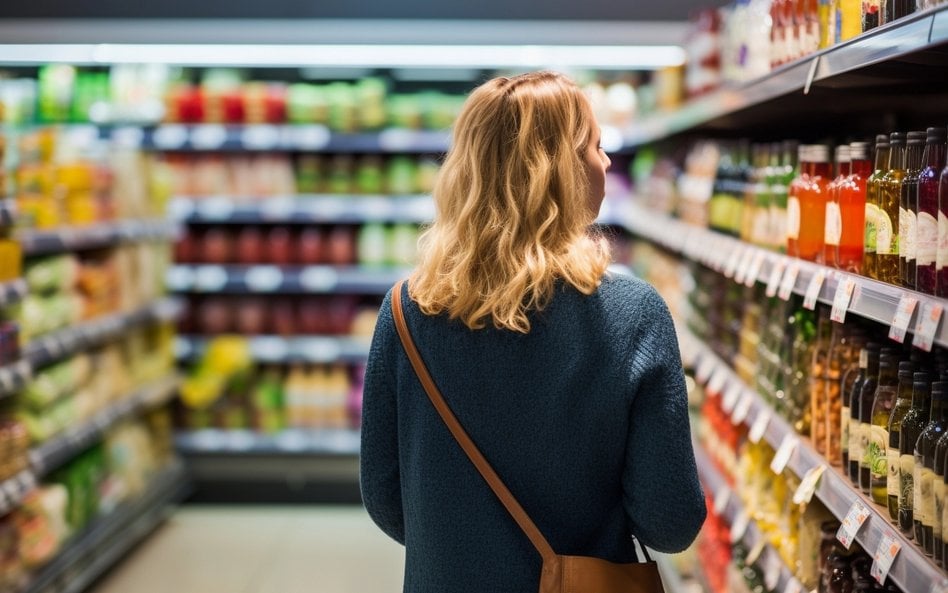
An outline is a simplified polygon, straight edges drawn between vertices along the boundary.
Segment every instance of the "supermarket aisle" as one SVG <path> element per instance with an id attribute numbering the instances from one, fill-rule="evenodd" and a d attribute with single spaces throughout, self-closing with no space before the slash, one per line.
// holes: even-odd
<path id="1" fill-rule="evenodd" d="M 357 506 L 268 507 L 247 506 L 184 506 L 96 586 L 90 593 L 234 593 L 394 593 L 401 590 L 404 557 L 403 548 L 380 532 L 372 523 L 363 509 Z"/>

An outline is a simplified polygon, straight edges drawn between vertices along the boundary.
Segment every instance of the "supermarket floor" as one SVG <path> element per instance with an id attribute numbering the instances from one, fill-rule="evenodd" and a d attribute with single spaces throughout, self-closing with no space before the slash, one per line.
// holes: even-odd
<path id="1" fill-rule="evenodd" d="M 396 593 L 401 591 L 404 557 L 403 548 L 378 530 L 361 506 L 284 506 L 278 507 L 185 505 L 91 589 L 90 593 L 289 593 Z"/>

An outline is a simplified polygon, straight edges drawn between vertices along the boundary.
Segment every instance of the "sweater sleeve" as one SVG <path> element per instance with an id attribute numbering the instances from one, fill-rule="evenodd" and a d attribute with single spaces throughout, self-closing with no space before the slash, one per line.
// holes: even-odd
<path id="1" fill-rule="evenodd" d="M 637 388 L 631 408 L 630 428 L 623 479 L 624 505 L 629 517 L 633 534 L 647 547 L 663 552 L 678 552 L 688 547 L 695 538 L 706 517 L 704 497 L 698 478 L 690 431 L 685 383 L 674 325 L 666 305 L 654 290 L 649 286 L 639 305 L 639 329 L 633 334 L 628 367 L 632 382 Z"/>
<path id="2" fill-rule="evenodd" d="M 404 522 L 398 452 L 396 383 L 391 365 L 397 348 L 402 347 L 397 338 L 392 312 L 390 291 L 381 307 L 367 363 L 364 385 L 360 461 L 360 484 L 363 503 L 373 521 L 388 535 L 400 543 L 405 543 Z"/>

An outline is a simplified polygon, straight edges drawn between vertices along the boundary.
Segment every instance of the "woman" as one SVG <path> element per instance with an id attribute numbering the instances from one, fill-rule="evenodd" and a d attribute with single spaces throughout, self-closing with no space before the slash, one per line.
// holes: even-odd
<path id="1" fill-rule="evenodd" d="M 645 545 L 660 551 L 681 551 L 693 541 L 706 515 L 691 445 L 684 381 L 674 328 L 665 303 L 649 285 L 635 278 L 606 274 L 610 258 L 607 242 L 590 230 L 604 196 L 605 171 L 611 163 L 599 145 L 600 132 L 587 100 L 575 83 L 556 73 L 540 72 L 488 81 L 470 94 L 455 125 L 453 142 L 434 190 L 437 216 L 421 240 L 421 259 L 402 294 L 408 326 L 432 376 L 456 416 L 557 553 L 594 556 L 615 562 L 635 562 L 632 534 Z M 366 371 L 361 452 L 361 484 L 365 508 L 383 531 L 406 546 L 405 592 L 536 592 L 542 560 L 451 435 L 424 392 L 398 339 L 388 294 L 382 305 Z"/>

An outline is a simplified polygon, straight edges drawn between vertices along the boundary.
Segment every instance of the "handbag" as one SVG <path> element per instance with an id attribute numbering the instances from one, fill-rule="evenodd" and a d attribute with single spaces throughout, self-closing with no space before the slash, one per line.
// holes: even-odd
<path id="1" fill-rule="evenodd" d="M 647 562 L 637 563 L 615 563 L 592 557 L 557 555 L 548 542 L 470 438 L 449 407 L 432 379 L 413 341 L 404 316 L 401 299 L 403 280 L 394 287 L 392 299 L 393 316 L 400 339 L 413 368 L 430 400 L 456 440 L 495 494 L 542 557 L 542 570 L 539 585 L 539 593 L 665 593 L 656 562 L 651 560 L 644 545 L 640 546 Z"/>

